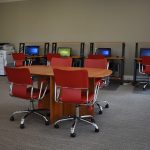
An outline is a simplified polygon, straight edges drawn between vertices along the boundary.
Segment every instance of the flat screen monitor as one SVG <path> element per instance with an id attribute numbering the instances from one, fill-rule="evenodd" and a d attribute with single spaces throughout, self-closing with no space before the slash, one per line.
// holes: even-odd
<path id="1" fill-rule="evenodd" d="M 150 48 L 140 48 L 140 57 L 145 56 L 150 56 Z"/>
<path id="2" fill-rule="evenodd" d="M 39 52 L 40 46 L 26 46 L 25 49 L 25 54 L 28 55 L 32 56 L 35 55 L 39 55 Z"/>
<path id="3" fill-rule="evenodd" d="M 110 57 L 111 55 L 111 48 L 97 48 L 96 51 L 97 56 L 99 54 L 100 54 L 106 57 Z"/>
<path id="4" fill-rule="evenodd" d="M 71 55 L 71 48 L 69 47 L 59 47 L 58 50 L 58 52 L 61 56 L 66 57 L 70 57 Z"/>

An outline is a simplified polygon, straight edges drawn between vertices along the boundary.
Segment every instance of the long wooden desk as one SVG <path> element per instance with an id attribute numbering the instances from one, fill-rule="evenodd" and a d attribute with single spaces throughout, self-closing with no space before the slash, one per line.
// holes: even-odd
<path id="1" fill-rule="evenodd" d="M 36 56 L 32 55 L 34 56 L 26 56 L 26 59 L 30 59 L 41 58 L 46 58 L 46 56 L 42 55 L 34 55 Z M 71 56 L 71 58 L 81 58 L 81 56 Z"/>
<path id="2" fill-rule="evenodd" d="M 35 75 L 46 76 L 50 78 L 50 88 L 49 86 L 50 92 L 50 97 L 47 101 L 49 101 L 49 103 L 48 103 L 45 101 L 43 101 L 43 106 L 49 108 L 50 110 L 50 122 L 52 123 L 61 118 L 63 117 L 61 116 L 66 116 L 72 114 L 74 114 L 74 109 L 71 105 L 67 106 L 63 104 L 57 103 L 54 100 L 54 76 L 52 67 L 48 66 L 44 66 L 40 65 L 36 66 L 35 65 L 33 66 L 27 66 L 24 68 L 29 68 L 30 72 Z M 110 70 L 105 69 L 89 68 L 65 67 L 58 67 L 58 68 L 70 70 L 79 70 L 79 69 L 83 70 L 84 69 L 88 71 L 89 78 L 90 84 L 90 90 L 93 91 L 94 89 L 94 78 L 105 77 L 111 75 L 112 71 Z M 83 113 L 89 113 L 87 109 L 85 108 L 84 107 Z M 47 106 L 48 105 L 50 106 Z"/>

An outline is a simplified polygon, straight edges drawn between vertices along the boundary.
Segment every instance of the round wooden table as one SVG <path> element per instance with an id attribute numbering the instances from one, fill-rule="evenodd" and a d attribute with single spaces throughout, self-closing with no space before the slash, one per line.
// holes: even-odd
<path id="1" fill-rule="evenodd" d="M 35 65 L 31 66 L 25 66 L 21 68 L 27 68 L 29 69 L 31 74 L 41 76 L 39 77 L 45 76 L 49 77 L 50 81 L 49 91 L 50 89 L 49 96 L 44 99 L 43 101 L 43 105 L 42 103 L 43 108 L 48 108 L 50 111 L 50 122 L 52 123 L 61 118 L 63 117 L 61 116 L 66 116 L 74 113 L 74 107 L 70 105 L 69 106 L 65 106 L 68 104 L 64 104 L 56 103 L 54 100 L 54 79 L 53 68 L 50 66 L 38 65 Z M 90 91 L 94 91 L 94 79 L 97 78 L 101 78 L 106 77 L 111 75 L 112 71 L 111 70 L 103 69 L 93 68 L 89 68 L 71 67 L 54 67 L 57 68 L 65 70 L 87 70 L 88 72 L 90 87 Z M 88 110 L 85 108 L 83 108 L 81 114 L 89 114 Z M 91 112 L 90 113 L 91 115 Z"/>

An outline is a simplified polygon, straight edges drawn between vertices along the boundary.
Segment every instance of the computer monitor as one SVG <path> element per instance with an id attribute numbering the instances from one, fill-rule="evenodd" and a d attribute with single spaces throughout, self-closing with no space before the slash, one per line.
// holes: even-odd
<path id="1" fill-rule="evenodd" d="M 150 48 L 140 48 L 140 57 L 145 56 L 150 56 Z"/>
<path id="2" fill-rule="evenodd" d="M 110 57 L 111 55 L 111 48 L 97 48 L 96 51 L 97 56 L 99 54 L 100 54 L 106 57 Z"/>
<path id="3" fill-rule="evenodd" d="M 25 54 L 27 55 L 31 55 L 31 56 L 35 55 L 39 55 L 39 52 L 40 46 L 25 46 Z"/>
<path id="4" fill-rule="evenodd" d="M 69 47 L 58 47 L 58 53 L 63 57 L 70 57 L 71 55 L 71 48 Z"/>

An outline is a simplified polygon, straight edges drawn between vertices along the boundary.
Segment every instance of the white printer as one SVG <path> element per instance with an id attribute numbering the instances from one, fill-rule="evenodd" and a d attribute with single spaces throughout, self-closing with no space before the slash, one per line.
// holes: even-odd
<path id="1" fill-rule="evenodd" d="M 5 75 L 4 67 L 7 66 L 12 66 L 13 65 L 13 61 L 12 54 L 14 51 L 14 46 L 10 44 L 6 43 L 8 44 L 0 44 L 0 75 Z"/>

